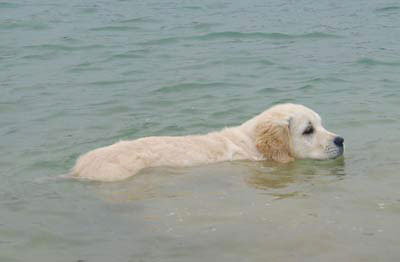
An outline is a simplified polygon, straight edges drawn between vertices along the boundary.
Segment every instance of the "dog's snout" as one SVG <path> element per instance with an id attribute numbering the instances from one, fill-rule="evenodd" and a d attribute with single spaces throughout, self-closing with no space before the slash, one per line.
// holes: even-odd
<path id="1" fill-rule="evenodd" d="M 336 137 L 335 137 L 334 141 L 333 141 L 335 145 L 340 146 L 338 147 L 343 147 L 344 138 L 343 138 L 339 136 L 338 136 Z"/>

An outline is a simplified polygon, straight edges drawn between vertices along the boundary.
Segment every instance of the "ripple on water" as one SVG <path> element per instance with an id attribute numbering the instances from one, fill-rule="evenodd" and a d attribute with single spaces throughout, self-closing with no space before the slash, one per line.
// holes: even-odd
<path id="1" fill-rule="evenodd" d="M 54 59 L 56 54 L 53 50 L 52 52 L 48 52 L 40 54 L 32 54 L 23 56 L 22 59 L 29 60 L 39 60 L 43 61 L 47 60 Z"/>
<path id="2" fill-rule="evenodd" d="M 100 31 L 115 32 L 124 31 L 122 32 L 131 31 L 136 31 L 141 30 L 141 28 L 136 26 L 103 26 L 101 27 L 96 27 L 89 30 L 94 31 Z"/>
<path id="3" fill-rule="evenodd" d="M 374 10 L 377 12 L 385 12 L 400 11 L 400 6 L 386 6 L 388 7 L 378 8 Z"/>
<path id="4" fill-rule="evenodd" d="M 310 84 L 306 84 L 308 85 L 299 86 L 301 87 L 297 88 L 297 90 L 304 91 L 310 91 L 314 89 L 314 86 Z"/>
<path id="5" fill-rule="evenodd" d="M 99 71 L 103 69 L 100 67 L 96 67 L 92 65 L 94 64 L 82 65 L 73 66 L 72 68 L 68 69 L 68 72 L 73 73 L 81 73 L 89 71 Z"/>
<path id="6" fill-rule="evenodd" d="M 363 58 L 356 61 L 356 64 L 372 66 L 391 66 L 396 67 L 400 66 L 400 61 L 382 61 L 374 59 L 368 58 Z"/>
<path id="7" fill-rule="evenodd" d="M 281 40 L 290 39 L 311 39 L 309 40 L 332 38 L 341 38 L 338 35 L 319 32 L 300 34 L 271 33 L 263 32 L 241 32 L 227 31 L 225 32 L 215 32 L 202 35 L 191 36 L 185 37 L 171 37 L 151 40 L 140 43 L 143 45 L 159 45 L 176 43 L 182 41 L 189 41 L 193 40 L 200 41 L 204 41 L 223 40 L 225 39 L 232 40 L 259 39 L 264 40 L 276 40 L 283 39 Z"/>
<path id="8" fill-rule="evenodd" d="M 140 58 L 144 58 L 146 54 L 150 53 L 150 51 L 146 49 L 141 49 L 137 50 L 130 50 L 125 52 L 112 55 L 110 57 L 107 61 L 125 59 L 131 59 Z"/>
<path id="9" fill-rule="evenodd" d="M 98 10 L 98 8 L 96 7 L 86 7 L 78 9 L 78 12 L 84 14 L 92 14 L 97 12 Z"/>
<path id="10" fill-rule="evenodd" d="M 131 111 L 131 108 L 127 106 L 119 105 L 115 106 L 114 106 L 100 110 L 98 110 L 96 114 L 101 116 L 102 115 L 110 115 L 122 113 L 129 112 Z"/>
<path id="11" fill-rule="evenodd" d="M 123 79 L 121 80 L 102 80 L 90 82 L 87 84 L 89 85 L 102 87 L 107 86 L 111 86 L 121 84 L 125 84 L 134 82 L 137 80 L 131 79 Z"/>
<path id="12" fill-rule="evenodd" d="M 130 23 L 136 24 L 143 23 L 158 23 L 161 21 L 148 17 L 140 17 L 136 18 L 132 18 L 119 21 L 119 23 L 125 23 L 129 24 Z"/>
<path id="13" fill-rule="evenodd" d="M 18 3 L 6 2 L 0 2 L 0 9 L 12 8 L 16 8 L 20 6 L 21 5 L 16 4 Z"/>
<path id="14" fill-rule="evenodd" d="M 276 65 L 275 64 L 275 63 L 267 59 L 260 57 L 231 57 L 233 58 L 228 58 L 223 60 L 219 60 L 211 63 L 213 64 L 211 65 L 226 65 L 228 64 L 235 65 L 242 64 L 240 65 L 247 64 L 258 64 L 264 66 Z"/>
<path id="15" fill-rule="evenodd" d="M 295 99 L 293 98 L 281 98 L 283 99 L 278 99 L 271 103 L 271 105 L 275 105 L 283 103 L 294 103 L 295 101 Z"/>
<path id="16" fill-rule="evenodd" d="M 31 20 L 23 21 L 7 20 L 0 23 L 0 30 L 11 30 L 18 29 L 39 31 L 40 30 L 45 30 L 50 28 L 48 24 L 38 21 L 33 21 Z"/>
<path id="17" fill-rule="evenodd" d="M 238 32 L 229 31 L 225 32 L 217 32 L 211 33 L 201 36 L 194 37 L 195 39 L 202 40 L 211 40 L 223 38 L 238 39 L 252 39 L 256 38 L 263 39 L 301 39 L 301 38 L 305 39 L 312 38 L 310 39 L 323 38 L 338 38 L 337 35 L 319 32 L 308 33 L 295 35 L 295 34 L 276 33 L 258 32 Z"/>
<path id="18" fill-rule="evenodd" d="M 209 31 L 214 27 L 220 26 L 222 24 L 216 23 L 199 22 L 192 22 L 192 28 L 196 30 L 205 31 Z"/>
<path id="19" fill-rule="evenodd" d="M 345 80 L 340 78 L 334 77 L 318 77 L 307 81 L 309 83 L 314 83 L 319 84 L 317 83 L 333 82 L 333 83 L 336 82 L 349 82 Z"/>
<path id="20" fill-rule="evenodd" d="M 168 86 L 164 86 L 154 91 L 154 92 L 159 93 L 172 93 L 187 92 L 191 92 L 191 91 L 200 89 L 204 91 L 206 89 L 220 88 L 225 87 L 229 87 L 235 86 L 237 85 L 228 83 L 220 82 L 216 82 L 214 83 L 186 83 Z"/>
<path id="21" fill-rule="evenodd" d="M 192 10 L 203 10 L 203 7 L 201 6 L 184 6 L 181 8 L 185 9 Z"/>
<path id="22" fill-rule="evenodd" d="M 226 110 L 220 110 L 213 113 L 210 115 L 214 118 L 221 119 L 228 118 L 232 117 L 233 114 L 244 112 L 242 111 L 245 110 L 245 106 L 236 106 L 238 107 L 233 107 Z"/>
<path id="23" fill-rule="evenodd" d="M 266 88 L 262 88 L 256 91 L 257 94 L 277 94 L 286 92 L 287 90 L 283 88 L 271 87 L 264 87 Z"/>
<path id="24" fill-rule="evenodd" d="M 86 45 L 76 46 L 67 45 L 55 44 L 42 44 L 38 45 L 35 45 L 25 46 L 25 48 L 40 50 L 45 50 L 64 51 L 83 51 L 97 49 L 104 48 L 105 46 L 97 44 Z"/>
<path id="25" fill-rule="evenodd" d="M 169 37 L 167 38 L 155 39 L 139 43 L 140 45 L 145 46 L 154 45 L 158 45 L 171 44 L 179 42 L 180 40 L 184 40 L 186 38 L 178 37 Z"/>

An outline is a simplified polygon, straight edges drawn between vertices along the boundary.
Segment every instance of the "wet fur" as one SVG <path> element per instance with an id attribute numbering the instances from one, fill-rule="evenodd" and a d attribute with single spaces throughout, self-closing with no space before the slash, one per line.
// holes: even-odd
<path id="1" fill-rule="evenodd" d="M 147 137 L 129 141 L 121 141 L 112 145 L 90 151 L 79 158 L 71 173 L 73 177 L 103 181 L 113 181 L 125 179 L 135 174 L 144 168 L 159 166 L 190 166 L 224 161 L 243 160 L 263 160 L 267 159 L 284 163 L 292 161 L 296 158 L 302 158 L 301 154 L 296 155 L 296 151 L 303 152 L 308 150 L 303 148 L 295 150 L 289 128 L 290 117 L 296 116 L 310 118 L 317 114 L 304 106 L 292 104 L 283 104 L 271 108 L 239 126 L 227 128 L 220 131 L 201 135 L 152 137 Z M 325 132 L 322 137 L 327 137 L 333 134 Z"/>

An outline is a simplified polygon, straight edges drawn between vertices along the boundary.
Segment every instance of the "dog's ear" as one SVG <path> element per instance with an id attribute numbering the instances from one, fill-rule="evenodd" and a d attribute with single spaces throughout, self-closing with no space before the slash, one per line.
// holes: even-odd
<path id="1" fill-rule="evenodd" d="M 291 156 L 290 143 L 289 124 L 290 120 L 275 120 L 271 119 L 257 125 L 255 130 L 256 140 L 256 147 L 267 159 L 272 160 L 279 162 L 286 163 L 294 160 L 295 159 Z"/>

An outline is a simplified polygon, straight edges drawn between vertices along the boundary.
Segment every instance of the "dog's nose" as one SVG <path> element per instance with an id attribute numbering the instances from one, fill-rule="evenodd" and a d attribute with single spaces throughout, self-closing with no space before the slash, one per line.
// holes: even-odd
<path id="1" fill-rule="evenodd" d="M 338 136 L 336 137 L 335 137 L 334 141 L 333 141 L 335 145 L 340 146 L 338 147 L 343 147 L 343 145 L 344 139 L 342 137 Z"/>

